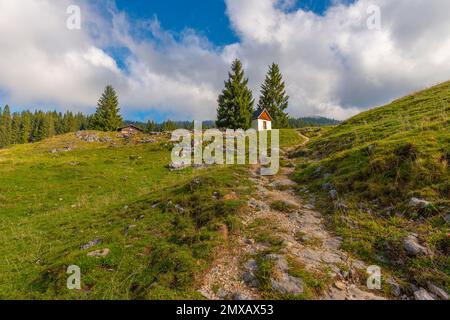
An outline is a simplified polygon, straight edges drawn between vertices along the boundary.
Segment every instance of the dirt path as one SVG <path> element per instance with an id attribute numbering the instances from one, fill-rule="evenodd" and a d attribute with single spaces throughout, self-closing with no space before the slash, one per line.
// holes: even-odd
<path id="1" fill-rule="evenodd" d="M 243 218 L 244 229 L 248 231 L 253 224 L 263 222 L 270 231 L 270 236 L 281 239 L 283 243 L 283 249 L 275 255 L 279 265 L 285 265 L 287 261 L 293 260 L 304 266 L 311 274 L 319 274 L 326 270 L 331 278 L 330 284 L 319 298 L 323 299 L 344 300 L 360 300 L 383 299 L 362 286 L 360 276 L 367 268 L 363 262 L 350 258 L 345 252 L 340 249 L 341 239 L 328 231 L 321 213 L 316 210 L 312 204 L 306 203 L 295 194 L 294 189 L 297 184 L 290 179 L 296 167 L 293 161 L 288 158 L 289 153 L 307 144 L 310 140 L 305 136 L 302 145 L 282 151 L 283 160 L 288 166 L 281 169 L 278 175 L 269 177 L 259 175 L 259 169 L 256 165 L 251 172 L 256 191 L 253 198 L 249 199 L 249 210 Z M 250 285 L 251 279 L 244 280 L 249 267 L 244 264 L 251 264 L 253 260 L 248 260 L 250 256 L 267 249 L 267 245 L 252 238 L 251 232 L 244 232 L 248 238 L 240 236 L 230 239 L 230 243 L 234 243 L 233 247 L 224 250 L 212 269 L 206 276 L 201 291 L 206 298 L 213 299 L 257 299 L 261 297 L 256 286 Z M 282 290 L 296 289 L 296 279 L 288 275 L 288 267 L 284 267 L 280 272 L 286 272 L 282 277 Z M 283 212 L 272 209 L 274 202 L 281 203 L 292 210 Z"/>

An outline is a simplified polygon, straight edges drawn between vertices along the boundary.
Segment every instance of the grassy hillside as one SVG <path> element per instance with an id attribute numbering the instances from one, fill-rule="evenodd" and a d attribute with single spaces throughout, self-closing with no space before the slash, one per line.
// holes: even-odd
<path id="1" fill-rule="evenodd" d="M 97 137 L 89 143 L 72 133 L 33 144 L 19 145 L 0 151 L 0 299 L 198 299 L 203 297 L 196 291 L 203 272 L 208 268 L 216 253 L 226 241 L 227 233 L 237 230 L 240 224 L 239 215 L 246 205 L 247 196 L 252 192 L 246 166 L 217 166 L 195 170 L 190 168 L 179 171 L 169 171 L 171 143 L 168 136 L 155 136 L 139 135 L 129 139 L 114 133 L 86 132 L 82 135 Z M 71 291 L 66 288 L 67 268 L 70 264 L 81 267 L 82 291 Z M 281 132 L 281 146 L 296 144 L 300 138 L 295 132 L 288 130 Z M 108 249 L 110 253 L 104 257 L 88 256 L 94 251 Z"/>
<path id="2" fill-rule="evenodd" d="M 0 298 L 45 298 L 107 299 L 202 298 L 196 291 L 196 280 L 212 259 L 215 251 L 224 240 L 224 225 L 232 230 L 236 225 L 236 216 L 243 205 L 248 186 L 245 167 L 220 167 L 198 170 L 188 169 L 173 172 L 166 168 L 170 160 L 170 143 L 163 137 L 152 143 L 142 143 L 143 136 L 130 139 L 119 138 L 116 134 L 98 134 L 104 137 L 103 142 L 83 142 L 72 133 L 38 143 L 18 146 L 0 151 L 0 292 Z M 66 287 L 66 270 L 69 265 L 79 265 L 82 273 L 82 291 L 69 291 Z M 105 257 L 90 257 L 87 253 L 108 248 L 111 252 Z M 96 244 L 86 250 L 81 247 L 92 241 Z M 229 199 L 224 196 L 232 192 L 238 195 Z"/>
<path id="3" fill-rule="evenodd" d="M 395 101 L 388 105 L 361 114 L 333 128 L 314 133 L 308 149 L 299 153 L 300 159 L 296 180 L 321 196 L 322 206 L 332 213 L 332 225 L 337 232 L 344 237 L 344 247 L 371 262 L 384 266 L 392 271 L 399 281 L 411 282 L 417 285 L 423 285 L 429 280 L 450 289 L 449 226 L 447 221 L 450 211 L 450 81 Z M 419 240 L 433 253 L 425 256 L 408 257 L 403 250 L 402 239 L 410 233 L 417 233 Z M 420 209 L 412 207 L 409 203 L 414 196 L 430 203 Z M 339 200 L 334 204 L 339 208 L 330 206 L 329 189 L 336 189 Z"/>

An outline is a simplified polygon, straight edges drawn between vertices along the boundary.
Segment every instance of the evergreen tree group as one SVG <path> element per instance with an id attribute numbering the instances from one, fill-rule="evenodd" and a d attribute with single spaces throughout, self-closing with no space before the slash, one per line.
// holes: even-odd
<path id="1" fill-rule="evenodd" d="M 242 129 L 247 129 L 251 127 L 252 117 L 254 111 L 253 107 L 254 101 L 252 97 L 252 93 L 248 87 L 248 79 L 246 78 L 240 61 L 237 58 L 233 63 L 223 90 L 218 99 L 217 120 L 217 127 L 221 128 Z M 272 128 L 289 128 L 289 117 L 286 111 L 289 99 L 285 90 L 285 85 L 278 65 L 274 63 L 270 66 L 265 80 L 261 87 L 261 94 L 258 106 L 258 110 L 262 110 L 267 109 L 273 120 Z"/>
<path id="2" fill-rule="evenodd" d="M 29 111 L 16 112 L 12 113 L 8 105 L 0 109 L 0 148 L 14 144 L 18 144 L 39 141 L 53 136 L 87 129 L 107 131 L 114 131 L 122 125 L 122 118 L 119 113 L 118 97 L 112 86 L 107 86 L 98 102 L 98 107 L 94 116 L 87 116 L 81 113 L 73 113 L 68 111 L 63 114 L 59 112 L 53 111 L 46 112 L 42 111 L 36 111 L 33 113 Z"/>
<path id="3" fill-rule="evenodd" d="M 0 147 L 5 147 L 14 144 L 19 144 L 39 141 L 56 135 L 63 134 L 80 130 L 84 130 L 89 128 L 89 118 L 81 113 L 74 114 L 69 111 L 63 114 L 59 112 L 53 111 L 47 112 L 41 111 L 29 112 L 31 111 L 14 112 L 13 114 L 7 104 L 2 110 L 0 107 Z"/>

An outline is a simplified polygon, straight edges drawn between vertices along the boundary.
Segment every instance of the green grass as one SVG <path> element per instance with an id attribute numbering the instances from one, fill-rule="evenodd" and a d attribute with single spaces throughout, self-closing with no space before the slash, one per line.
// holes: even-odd
<path id="1" fill-rule="evenodd" d="M 334 215 L 332 224 L 336 231 L 344 237 L 344 247 L 368 261 L 390 268 L 399 277 L 420 285 L 429 280 L 450 290 L 449 227 L 442 217 L 450 213 L 450 171 L 449 167 L 450 125 L 450 81 L 395 101 L 391 104 L 362 113 L 336 127 L 314 132 L 309 146 L 301 152 L 296 177 L 297 182 L 307 186 L 311 191 L 322 195 L 321 207 Z M 415 232 L 434 251 L 434 256 L 418 258 L 406 257 L 401 246 L 402 239 L 408 232 Z M 345 210 L 334 210 L 321 185 L 329 181 L 349 208 Z M 414 210 L 407 205 L 412 197 L 424 198 L 433 204 L 424 210 Z"/>
<path id="2" fill-rule="evenodd" d="M 76 138 L 74 134 L 60 136 L 34 144 L 18 145 L 0 151 L 0 299 L 202 299 L 196 290 L 205 270 L 209 267 L 216 253 L 226 240 L 223 230 L 226 225 L 229 232 L 241 232 L 241 215 L 252 186 L 247 178 L 247 166 L 215 166 L 200 170 L 187 169 L 173 172 L 165 168 L 170 161 L 171 144 L 166 137 L 158 137 L 159 142 L 152 144 L 140 144 L 141 135 L 131 139 L 120 139 L 115 133 L 95 133 L 111 138 L 111 142 L 86 143 Z M 71 265 L 78 265 L 81 269 L 82 291 L 73 291 L 66 289 L 67 269 Z M 298 135 L 288 130 L 281 130 L 282 145 L 296 144 Z M 105 248 L 110 249 L 110 254 L 104 258 L 88 257 L 86 253 Z M 87 250 L 81 250 L 81 246 L 100 238 L 101 243 Z M 50 151 L 71 146 L 71 151 L 54 153 Z M 275 246 L 281 246 L 280 240 L 266 238 Z M 234 191 L 235 197 L 226 197 Z"/>
<path id="3" fill-rule="evenodd" d="M 170 161 L 170 145 L 165 140 L 155 144 L 138 144 L 134 141 L 116 140 L 114 144 L 81 142 L 72 135 L 66 135 L 38 143 L 18 146 L 0 151 L 0 278 L 0 299 L 155 299 L 202 298 L 196 291 L 196 282 L 214 257 L 215 250 L 224 240 L 220 231 L 224 224 L 237 229 L 237 216 L 245 204 L 245 198 L 249 191 L 245 166 L 214 167 L 197 171 L 191 169 L 175 172 L 170 171 L 165 167 Z M 77 264 L 81 269 L 83 291 L 70 291 L 66 289 L 66 267 Z M 87 257 L 88 252 L 109 247 L 111 253 L 105 258 Z M 100 238 L 102 243 L 88 250 L 80 250 L 81 245 Z M 73 151 L 56 153 L 49 151 L 71 145 Z M 237 200 L 224 200 L 224 196 L 233 191 L 238 195 Z"/>

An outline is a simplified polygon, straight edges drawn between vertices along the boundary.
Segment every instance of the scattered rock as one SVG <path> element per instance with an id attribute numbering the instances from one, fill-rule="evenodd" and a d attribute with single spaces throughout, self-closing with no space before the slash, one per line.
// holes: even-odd
<path id="1" fill-rule="evenodd" d="M 332 200 L 337 200 L 338 198 L 338 192 L 334 189 L 333 189 L 329 191 L 329 195 Z"/>
<path id="2" fill-rule="evenodd" d="M 270 254 L 266 256 L 266 259 L 273 260 L 275 261 L 275 266 L 276 270 L 280 273 L 286 273 L 289 268 L 289 266 L 286 260 L 282 255 L 274 254 Z"/>
<path id="3" fill-rule="evenodd" d="M 146 138 L 148 139 L 142 139 L 140 142 L 145 144 L 150 143 L 156 143 L 157 141 L 157 140 Z"/>
<path id="4" fill-rule="evenodd" d="M 174 206 L 176 210 L 180 213 L 184 213 L 185 209 L 178 204 L 177 204 Z"/>
<path id="5" fill-rule="evenodd" d="M 278 279 L 273 279 L 271 280 L 272 288 L 276 291 L 282 294 L 289 294 L 298 295 L 303 293 L 303 286 L 302 281 L 298 278 L 292 276 L 285 273 Z"/>
<path id="6" fill-rule="evenodd" d="M 213 300 L 212 296 L 206 291 L 204 290 L 198 290 L 199 293 L 205 298 L 209 300 Z"/>
<path id="7" fill-rule="evenodd" d="M 83 250 L 87 250 L 101 243 L 101 239 L 95 239 L 84 245 L 82 245 L 80 249 Z"/>
<path id="8" fill-rule="evenodd" d="M 405 250 L 408 255 L 413 257 L 421 255 L 427 255 L 428 253 L 428 249 L 421 245 L 419 243 L 416 235 L 412 234 L 411 234 L 403 240 L 403 245 Z"/>
<path id="9" fill-rule="evenodd" d="M 237 292 L 233 294 L 233 300 L 240 301 L 242 301 L 253 300 L 248 296 L 243 293 Z"/>
<path id="10" fill-rule="evenodd" d="M 414 292 L 415 301 L 416 300 L 435 300 L 430 294 L 430 293 L 423 288 L 420 288 L 420 289 Z"/>
<path id="11" fill-rule="evenodd" d="M 345 283 L 341 282 L 342 281 L 338 281 L 334 283 L 334 286 L 338 289 L 342 291 L 343 291 L 347 288 L 346 287 Z"/>
<path id="12" fill-rule="evenodd" d="M 270 187 L 278 189 L 285 188 L 290 188 L 296 186 L 296 183 L 293 181 L 289 179 L 283 179 L 281 180 L 275 181 L 269 184 Z"/>
<path id="13" fill-rule="evenodd" d="M 323 190 L 328 191 L 332 190 L 333 188 L 332 184 L 329 182 L 328 182 L 324 184 L 323 183 L 322 188 Z"/>
<path id="14" fill-rule="evenodd" d="M 450 214 L 446 214 L 448 215 L 445 215 L 444 220 L 448 223 L 450 223 Z"/>
<path id="15" fill-rule="evenodd" d="M 314 172 L 315 176 L 319 176 L 321 173 L 323 169 L 323 168 L 324 167 L 320 166 L 316 168 Z"/>
<path id="16" fill-rule="evenodd" d="M 269 205 L 264 202 L 260 201 L 257 200 L 252 198 L 252 199 L 249 200 L 249 206 L 254 208 L 260 211 L 269 211 L 270 209 Z"/>
<path id="17" fill-rule="evenodd" d="M 53 149 L 49 152 L 53 154 L 54 154 L 62 152 L 68 152 L 73 150 L 73 148 L 69 146 L 65 146 L 67 147 L 64 147 L 60 149 Z"/>
<path id="18" fill-rule="evenodd" d="M 335 201 L 334 204 L 335 209 L 344 210 L 342 211 L 346 211 L 350 208 L 342 201 Z"/>
<path id="19" fill-rule="evenodd" d="M 230 294 L 229 292 L 221 288 L 221 289 L 218 290 L 217 295 L 221 300 L 223 300 L 229 296 Z"/>
<path id="20" fill-rule="evenodd" d="M 140 215 L 139 217 L 135 218 L 136 223 L 137 222 L 143 220 L 145 217 L 145 215 Z"/>
<path id="21" fill-rule="evenodd" d="M 393 279 L 391 278 L 386 281 L 386 283 L 390 286 L 392 294 L 397 297 L 400 297 L 402 293 L 402 291 L 401 286 Z"/>
<path id="22" fill-rule="evenodd" d="M 243 275 L 243 280 L 248 284 L 255 288 L 259 286 L 259 281 L 257 280 L 256 273 L 258 270 L 258 265 L 256 261 L 257 260 L 251 259 L 244 265 L 244 269 L 246 270 Z"/>
<path id="23" fill-rule="evenodd" d="M 430 205 L 430 202 L 429 202 L 425 200 L 416 198 L 412 198 L 409 203 L 409 205 L 412 209 L 413 208 L 421 210 L 425 209 L 426 207 Z"/>
<path id="24" fill-rule="evenodd" d="M 76 133 L 76 137 L 81 140 L 87 142 L 91 143 L 94 142 L 99 142 L 100 140 L 97 134 L 88 133 L 79 131 L 79 132 Z"/>
<path id="25" fill-rule="evenodd" d="M 105 143 L 112 142 L 112 138 L 108 137 L 108 136 L 100 138 L 99 137 L 99 142 L 103 142 Z"/>
<path id="26" fill-rule="evenodd" d="M 110 254 L 110 249 L 106 248 L 104 249 L 98 250 L 88 253 L 87 256 L 94 257 L 105 257 Z"/>
<path id="27" fill-rule="evenodd" d="M 189 164 L 184 162 L 171 162 L 168 166 L 171 171 L 183 170 L 184 169 L 190 166 L 190 162 Z"/>
<path id="28" fill-rule="evenodd" d="M 438 297 L 443 300 L 448 300 L 449 298 L 449 296 L 446 291 L 436 286 L 429 282 L 428 281 L 427 286 L 430 292 L 434 294 Z"/>

